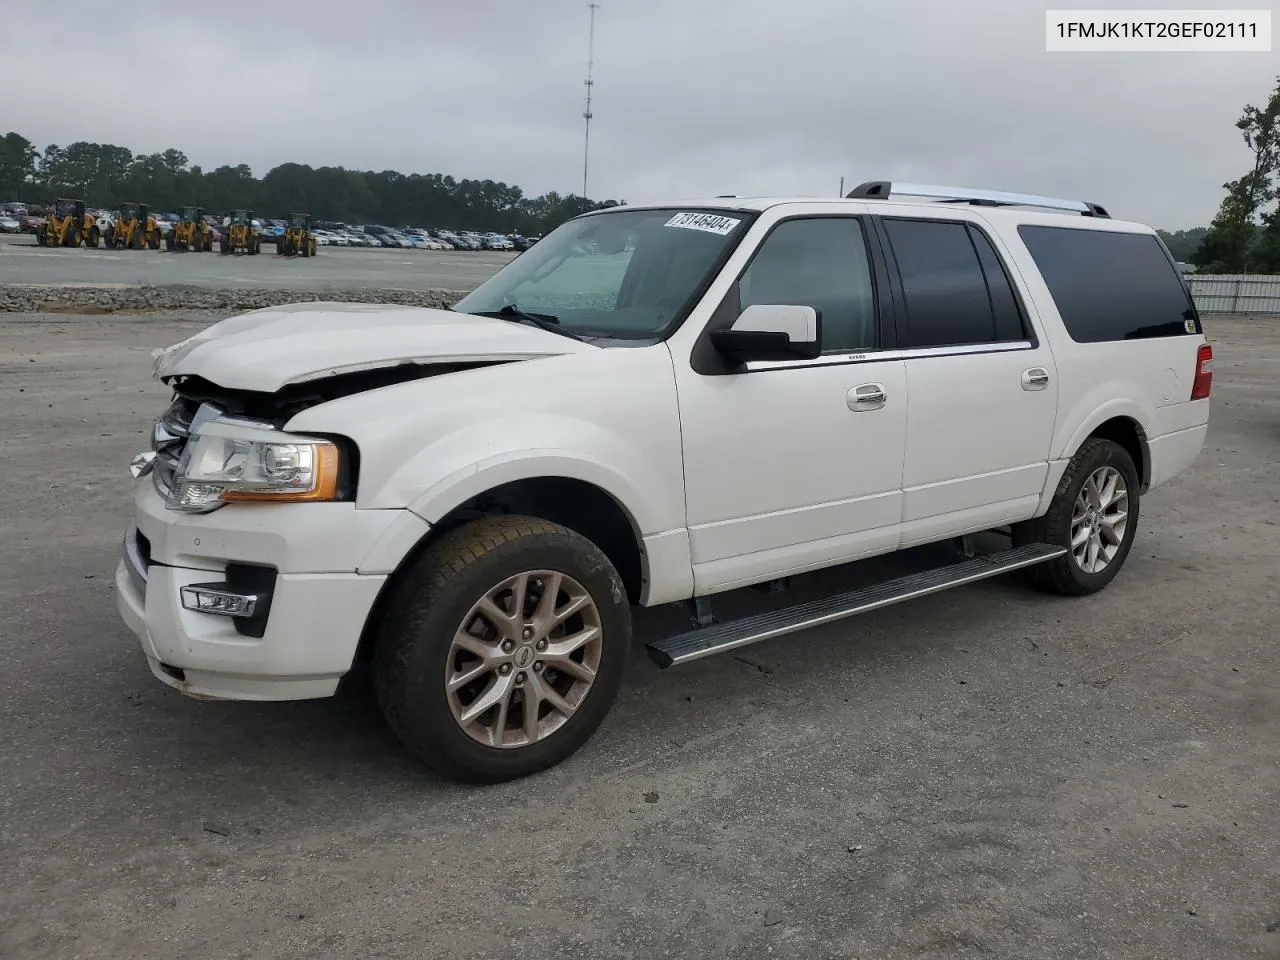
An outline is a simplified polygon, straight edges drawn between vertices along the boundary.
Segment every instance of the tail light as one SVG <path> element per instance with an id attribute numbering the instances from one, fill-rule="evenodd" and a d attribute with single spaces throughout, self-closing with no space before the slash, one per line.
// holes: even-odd
<path id="1" fill-rule="evenodd" d="M 1213 351 L 1211 345 L 1203 344 L 1198 349 L 1196 363 L 1196 368 L 1190 400 L 1198 400 L 1208 398 L 1210 394 L 1212 385 L 1212 371 Z"/>

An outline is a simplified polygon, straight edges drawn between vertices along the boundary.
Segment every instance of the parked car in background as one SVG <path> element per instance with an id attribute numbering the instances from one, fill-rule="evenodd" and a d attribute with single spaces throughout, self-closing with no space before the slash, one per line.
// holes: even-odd
<path id="1" fill-rule="evenodd" d="M 11 233 L 19 233 L 21 230 L 21 220 L 16 216 L 6 213 L 0 215 L 0 232 Z"/>

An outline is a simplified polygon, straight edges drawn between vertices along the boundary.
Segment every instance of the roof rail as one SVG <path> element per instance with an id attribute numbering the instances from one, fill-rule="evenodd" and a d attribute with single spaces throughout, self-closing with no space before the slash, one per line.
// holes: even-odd
<path id="1" fill-rule="evenodd" d="M 965 203 L 984 206 L 1033 206 L 1051 209 L 1077 212 L 1084 216 L 1110 218 L 1109 213 L 1099 204 L 1084 201 L 1064 199 L 1035 195 L 967 188 L 885 181 L 868 181 L 857 186 L 845 196 L 849 199 L 889 199 L 894 196 L 920 197 L 954 203 Z"/>

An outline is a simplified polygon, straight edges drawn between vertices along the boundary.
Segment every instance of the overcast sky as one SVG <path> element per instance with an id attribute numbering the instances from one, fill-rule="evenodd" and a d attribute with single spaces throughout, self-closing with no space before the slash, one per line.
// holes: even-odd
<path id="1" fill-rule="evenodd" d="M 1071 196 L 1103 203 L 1115 215 L 1174 229 L 1208 223 L 1221 197 L 1221 183 L 1246 171 L 1251 158 L 1233 125 L 1245 103 L 1264 104 L 1280 72 L 1277 54 L 1051 54 L 1044 51 L 1044 9 L 1068 4 L 1002 0 L 603 0 L 597 12 L 589 195 L 635 202 L 723 193 L 831 195 L 862 180 L 894 178 Z M 283 161 L 498 179 L 530 192 L 581 192 L 588 7 L 581 0 L 0 0 L 4 81 L 0 88 L 0 123 L 37 143 L 112 142 L 142 153 L 177 147 L 205 169 L 247 161 L 259 176 Z M 1267 8 L 1264 2 L 1113 3 L 1091 0 L 1089 7 Z"/>

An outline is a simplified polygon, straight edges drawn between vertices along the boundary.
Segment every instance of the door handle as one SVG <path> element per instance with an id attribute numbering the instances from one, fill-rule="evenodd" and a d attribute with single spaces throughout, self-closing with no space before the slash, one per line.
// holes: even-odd
<path id="1" fill-rule="evenodd" d="M 884 386 L 878 382 L 856 386 L 847 393 L 847 404 L 850 410 L 860 412 L 876 410 L 884 407 L 887 401 L 887 396 Z"/>
<path id="2" fill-rule="evenodd" d="M 1029 391 L 1036 391 L 1046 389 L 1050 378 L 1047 369 L 1042 367 L 1033 367 L 1023 371 L 1021 379 L 1022 389 Z"/>

